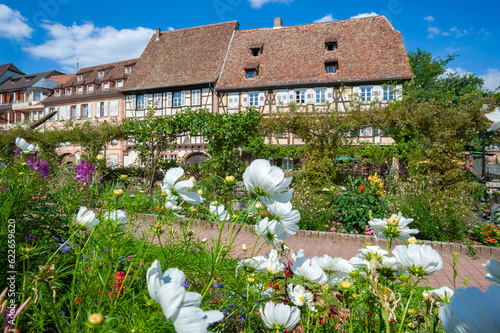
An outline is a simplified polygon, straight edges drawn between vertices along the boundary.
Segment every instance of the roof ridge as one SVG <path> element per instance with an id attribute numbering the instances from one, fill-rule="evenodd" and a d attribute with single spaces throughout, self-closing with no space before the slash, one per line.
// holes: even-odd
<path id="1" fill-rule="evenodd" d="M 97 67 L 108 66 L 110 67 L 115 66 L 120 63 L 123 63 L 131 61 L 137 61 L 140 59 L 138 58 L 133 58 L 131 59 L 121 60 L 109 63 L 101 64 L 92 66 L 84 67 L 83 67 L 76 72 L 77 73 L 82 71 L 85 70 L 93 69 Z"/>
<path id="2" fill-rule="evenodd" d="M 199 29 L 208 27 L 213 26 L 226 24 L 233 23 L 238 23 L 238 21 L 237 20 L 233 20 L 231 21 L 215 23 L 204 25 L 192 27 L 188 27 L 184 28 L 171 30 L 161 31 L 161 33 L 172 33 L 178 31 L 182 31 L 192 29 Z"/>

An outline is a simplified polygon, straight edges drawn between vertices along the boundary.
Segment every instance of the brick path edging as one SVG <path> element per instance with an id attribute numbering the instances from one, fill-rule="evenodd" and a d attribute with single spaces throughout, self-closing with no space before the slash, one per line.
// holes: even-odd
<path id="1" fill-rule="evenodd" d="M 330 239 L 332 242 L 358 244 L 362 245 L 370 242 L 383 248 L 386 246 L 386 241 L 376 239 L 375 236 L 354 234 L 346 234 L 321 231 L 299 230 L 297 236 L 305 238 L 311 238 Z M 469 247 L 465 245 L 461 244 L 422 240 L 418 240 L 419 244 L 430 245 L 439 252 L 451 253 L 455 252 L 465 254 L 469 251 Z M 477 255 L 488 257 L 500 258 L 500 247 L 490 247 L 482 245 L 474 245 Z M 198 226 L 205 227 L 209 229 L 216 229 L 220 228 L 217 224 L 198 220 L 191 221 L 193 225 Z M 150 222 L 154 221 L 154 214 L 136 214 L 135 218 L 142 218 L 147 221 Z M 406 244 L 399 240 L 393 241 L 393 246 Z M 233 223 L 225 223 L 223 228 L 229 229 L 232 227 Z M 254 230 L 251 225 L 248 225 L 243 227 L 245 228 Z M 187 221 L 184 219 L 178 219 L 177 221 Z"/>

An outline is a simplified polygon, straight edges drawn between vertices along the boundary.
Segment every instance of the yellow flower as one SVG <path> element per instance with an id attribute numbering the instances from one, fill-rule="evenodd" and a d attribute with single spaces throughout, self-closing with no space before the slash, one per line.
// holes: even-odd
<path id="1" fill-rule="evenodd" d="M 203 191 L 201 189 L 196 192 L 200 195 L 203 195 Z"/>
<path id="2" fill-rule="evenodd" d="M 125 192 L 121 189 L 116 189 L 113 191 L 114 195 L 116 195 L 118 197 L 122 196 Z"/>
<path id="3" fill-rule="evenodd" d="M 341 287 L 346 290 L 349 290 L 350 289 L 352 285 L 351 282 L 347 281 L 342 281 L 341 283 Z"/>
<path id="4" fill-rule="evenodd" d="M 97 155 L 96 158 L 98 161 L 102 161 L 105 160 L 105 157 L 102 155 Z"/>
<path id="5" fill-rule="evenodd" d="M 120 179 L 122 180 L 126 180 L 128 177 L 128 175 L 126 175 L 122 174 L 121 176 L 120 174 Z"/>
<path id="6" fill-rule="evenodd" d="M 89 325 L 93 328 L 95 328 L 101 326 L 104 320 L 104 316 L 102 314 L 98 313 L 97 313 L 89 316 L 88 321 Z"/>
<path id="7" fill-rule="evenodd" d="M 228 185 L 233 185 L 235 182 L 235 177 L 233 176 L 227 176 L 226 175 L 225 180 Z"/>
<path id="8" fill-rule="evenodd" d="M 414 237 L 410 237 L 407 242 L 409 243 L 407 244 L 417 244 L 418 242 L 416 238 Z"/>

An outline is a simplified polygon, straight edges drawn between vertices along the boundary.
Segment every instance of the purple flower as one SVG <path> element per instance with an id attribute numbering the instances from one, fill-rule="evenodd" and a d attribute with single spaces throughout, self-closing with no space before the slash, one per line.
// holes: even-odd
<path id="1" fill-rule="evenodd" d="M 76 176 L 75 178 L 83 183 L 84 186 L 88 186 L 92 185 L 95 180 L 98 180 L 99 185 L 101 183 L 102 175 L 102 174 L 97 175 L 96 173 L 98 166 L 90 162 L 81 161 L 79 165 L 75 167 Z"/>
<path id="2" fill-rule="evenodd" d="M 35 236 L 30 234 L 27 238 L 28 241 L 36 241 L 39 239 Z"/>
<path id="3" fill-rule="evenodd" d="M 50 172 L 50 169 L 48 165 L 48 162 L 43 160 L 42 158 L 38 158 L 36 153 L 30 155 L 30 159 L 28 160 L 27 164 L 32 170 L 39 171 L 40 173 L 41 178 L 45 178 Z"/>

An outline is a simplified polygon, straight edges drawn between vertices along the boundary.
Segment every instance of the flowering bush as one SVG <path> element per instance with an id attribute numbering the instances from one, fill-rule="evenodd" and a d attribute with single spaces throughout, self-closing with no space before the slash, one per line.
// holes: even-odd
<path id="1" fill-rule="evenodd" d="M 486 245 L 495 246 L 500 246 L 500 226 L 488 223 L 484 224 L 476 225 L 474 229 L 474 235 L 477 240 Z"/>

